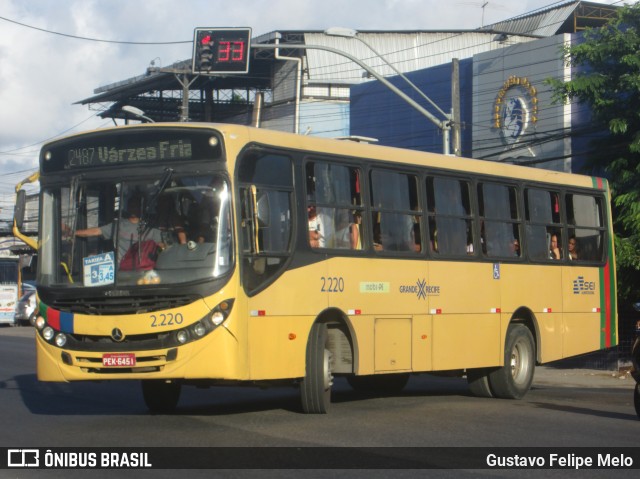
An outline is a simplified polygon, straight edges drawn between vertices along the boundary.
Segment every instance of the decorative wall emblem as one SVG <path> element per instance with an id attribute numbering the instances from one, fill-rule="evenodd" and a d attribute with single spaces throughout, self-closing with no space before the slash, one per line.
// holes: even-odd
<path id="1" fill-rule="evenodd" d="M 513 144 L 519 141 L 521 137 L 525 134 L 530 125 L 537 123 L 538 109 L 537 89 L 524 77 L 511 76 L 505 82 L 499 92 L 494 103 L 493 126 L 500 131 L 504 144 Z"/>

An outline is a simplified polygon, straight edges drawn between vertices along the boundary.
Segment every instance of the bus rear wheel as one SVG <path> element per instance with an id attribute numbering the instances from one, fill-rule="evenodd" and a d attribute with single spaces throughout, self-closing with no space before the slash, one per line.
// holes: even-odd
<path id="1" fill-rule="evenodd" d="M 528 391 L 532 383 L 535 369 L 535 346 L 532 334 L 527 327 L 521 324 L 511 323 L 508 328 L 505 342 L 504 365 L 490 373 L 488 377 L 490 388 L 495 397 L 505 399 L 521 399 Z"/>
<path id="2" fill-rule="evenodd" d="M 143 397 L 147 407 L 152 414 L 170 414 L 174 412 L 178 403 L 181 391 L 181 384 L 174 382 L 168 382 L 164 380 L 141 380 Z"/>
<path id="3" fill-rule="evenodd" d="M 369 393 L 384 393 L 391 394 L 398 393 L 404 389 L 409 379 L 410 375 L 407 373 L 401 373 L 397 374 L 384 374 L 376 375 L 354 376 L 348 376 L 347 381 L 349 384 L 355 391 Z"/>
<path id="4" fill-rule="evenodd" d="M 300 385 L 302 406 L 304 412 L 310 414 L 325 414 L 328 412 L 331 400 L 331 388 L 333 383 L 332 366 L 332 353 L 327 349 L 328 341 L 327 324 L 315 323 L 311 329 L 306 355 L 306 374 Z"/>
<path id="5" fill-rule="evenodd" d="M 636 413 L 639 419 L 640 419 L 640 384 L 636 383 L 634 391 L 634 405 Z"/>

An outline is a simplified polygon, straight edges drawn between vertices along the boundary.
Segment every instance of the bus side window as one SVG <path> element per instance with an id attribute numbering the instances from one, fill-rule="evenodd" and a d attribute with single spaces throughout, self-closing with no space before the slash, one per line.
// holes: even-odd
<path id="1" fill-rule="evenodd" d="M 524 195 L 525 203 L 525 241 L 529 257 L 533 260 L 548 261 L 553 259 L 551 245 L 552 236 L 556 235 L 558 242 L 558 248 L 562 249 L 562 226 L 560 223 L 560 208 L 559 193 L 539 188 L 527 188 Z"/>
<path id="2" fill-rule="evenodd" d="M 475 250 L 474 231 L 474 222 L 472 214 L 469 182 L 447 177 L 428 177 L 426 181 L 427 195 L 427 210 L 429 229 L 430 248 L 432 252 L 445 255 L 466 256 L 473 255 Z"/>
<path id="3" fill-rule="evenodd" d="M 238 177 L 240 185 L 240 218 L 242 258 L 242 279 L 245 289 L 250 292 L 255 291 L 271 283 L 283 272 L 283 268 L 291 252 L 293 233 L 293 165 L 290 157 L 280 154 L 259 149 L 253 150 L 249 149 L 242 155 L 238 169 Z"/>
<path id="4" fill-rule="evenodd" d="M 479 212 L 483 222 L 482 237 L 483 253 L 488 257 L 516 258 L 520 256 L 519 244 L 520 240 L 520 224 L 517 201 L 517 189 L 513 186 L 486 182 L 478 184 L 478 196 Z"/>
<path id="5" fill-rule="evenodd" d="M 579 194 L 567 194 L 565 198 L 567 222 L 571 226 L 568 231 L 567 258 L 573 261 L 602 261 L 605 250 L 605 232 L 604 215 L 601 198 Z"/>
<path id="6" fill-rule="evenodd" d="M 371 173 L 371 194 L 373 235 L 374 249 L 378 251 L 393 252 L 420 253 L 422 249 L 421 225 L 423 216 L 421 207 L 418 200 L 418 180 L 415 175 L 380 169 L 373 169 Z"/>
<path id="7" fill-rule="evenodd" d="M 360 183 L 360 168 L 323 161 L 315 160 L 307 162 L 305 167 L 307 195 L 307 215 L 309 235 L 309 245 L 313 248 L 321 248 L 362 250 L 362 237 L 361 224 L 363 208 L 361 200 Z"/>

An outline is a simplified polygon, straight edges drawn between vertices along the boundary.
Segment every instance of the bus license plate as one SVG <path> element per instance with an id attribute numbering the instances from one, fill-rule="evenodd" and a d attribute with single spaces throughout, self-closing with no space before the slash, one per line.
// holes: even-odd
<path id="1" fill-rule="evenodd" d="M 102 363 L 104 367 L 132 367 L 136 365 L 136 358 L 134 353 L 112 353 L 110 354 L 104 354 L 102 357 Z"/>

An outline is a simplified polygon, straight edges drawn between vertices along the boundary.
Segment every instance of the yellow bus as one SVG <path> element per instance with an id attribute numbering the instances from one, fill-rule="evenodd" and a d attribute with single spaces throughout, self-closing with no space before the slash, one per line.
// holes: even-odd
<path id="1" fill-rule="evenodd" d="M 323 139 L 226 124 L 168 123 L 117 127 L 75 135 L 45 144 L 40 155 L 40 198 L 37 343 L 37 373 L 40 381 L 141 380 L 143 396 L 151 412 L 174 411 L 183 385 L 293 385 L 299 387 L 305 413 L 327 413 L 334 379 L 342 375 L 356 390 L 400 391 L 411 374 L 435 372 L 466 375 L 473 395 L 518 399 L 530 389 L 536 365 L 617 345 L 616 288 L 608 186 L 603 179 L 338 140 Z M 16 215 L 15 233 L 20 236 L 20 214 Z"/>

